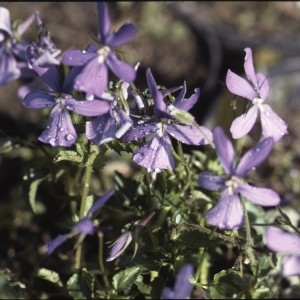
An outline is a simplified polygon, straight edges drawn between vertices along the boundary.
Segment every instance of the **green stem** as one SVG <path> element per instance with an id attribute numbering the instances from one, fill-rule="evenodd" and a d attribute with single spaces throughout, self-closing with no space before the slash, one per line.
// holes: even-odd
<path id="1" fill-rule="evenodd" d="M 93 164 L 96 158 L 99 153 L 99 149 L 95 146 L 89 143 L 88 148 L 88 157 L 85 165 L 85 169 L 83 179 L 83 187 L 81 200 L 79 214 L 79 219 L 83 218 L 86 212 L 87 208 L 87 199 L 89 191 L 91 179 L 93 168 Z M 81 268 L 82 258 L 82 243 L 77 247 L 75 257 L 75 269 L 79 270 Z"/>
<path id="2" fill-rule="evenodd" d="M 98 233 L 99 247 L 99 263 L 100 271 L 103 277 L 104 283 L 107 290 L 110 290 L 110 284 L 108 279 L 106 273 L 103 261 L 103 233 L 101 231 Z"/>
<path id="3" fill-rule="evenodd" d="M 248 257 L 248 258 L 250 261 L 250 263 L 254 263 L 255 262 L 255 258 L 253 250 L 253 240 L 251 234 L 251 230 L 249 218 L 248 213 L 246 209 L 245 201 L 243 197 L 241 197 L 241 198 L 243 209 L 245 223 L 244 225 L 246 236 L 246 242 L 244 246 L 245 252 Z"/>
<path id="4" fill-rule="evenodd" d="M 200 247 L 200 252 L 202 252 L 201 255 L 199 263 L 197 268 L 195 277 L 197 282 L 199 281 L 202 269 L 203 264 L 208 250 L 207 249 L 209 248 L 204 248 L 203 251 Z M 209 236 L 210 241 L 212 239 L 215 232 L 217 228 L 218 227 L 214 227 L 214 228 L 211 232 Z"/>

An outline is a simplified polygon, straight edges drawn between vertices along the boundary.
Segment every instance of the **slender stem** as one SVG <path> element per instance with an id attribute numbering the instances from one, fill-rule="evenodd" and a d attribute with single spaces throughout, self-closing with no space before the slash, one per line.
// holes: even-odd
<path id="1" fill-rule="evenodd" d="M 100 271 L 103 277 L 104 282 L 106 289 L 110 290 L 110 284 L 108 279 L 106 273 L 103 260 L 103 233 L 101 231 L 98 233 L 99 247 L 99 254 L 98 259 L 99 263 Z"/>
<path id="2" fill-rule="evenodd" d="M 255 258 L 253 250 L 253 240 L 251 234 L 251 230 L 249 218 L 248 213 L 246 209 L 245 201 L 243 197 L 241 197 L 241 198 L 243 209 L 245 223 L 244 225 L 246 236 L 245 250 L 246 256 L 247 254 L 249 261 L 250 259 L 250 263 L 254 263 L 255 262 Z"/>
<path id="3" fill-rule="evenodd" d="M 203 251 L 200 247 L 200 252 L 202 252 L 201 255 L 199 263 L 197 268 L 195 278 L 196 276 L 196 281 L 198 282 L 200 278 L 201 273 L 203 264 L 208 250 L 207 249 L 209 248 L 204 248 Z M 209 236 L 210 241 L 212 239 L 215 232 L 217 228 L 218 227 L 214 227 L 214 228 L 211 232 Z"/>
<path id="4" fill-rule="evenodd" d="M 87 199 L 89 191 L 91 178 L 93 169 L 93 164 L 99 152 L 98 148 L 97 148 L 90 143 L 89 142 L 88 151 L 88 157 L 85 165 L 85 169 L 83 179 L 83 187 L 81 200 L 79 214 L 79 219 L 83 218 L 87 208 L 86 206 L 87 204 Z M 75 257 L 75 269 L 79 270 L 81 268 L 82 258 L 82 243 L 77 247 Z"/>

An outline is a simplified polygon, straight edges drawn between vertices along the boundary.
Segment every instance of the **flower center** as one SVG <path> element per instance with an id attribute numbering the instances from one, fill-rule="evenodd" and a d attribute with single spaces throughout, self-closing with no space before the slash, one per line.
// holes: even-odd
<path id="1" fill-rule="evenodd" d="M 260 110 L 263 112 L 264 110 L 263 104 L 264 100 L 260 98 L 256 98 L 253 100 L 253 104 L 257 104 Z"/>
<path id="2" fill-rule="evenodd" d="M 231 195 L 233 195 L 238 186 L 238 185 L 240 181 L 240 179 L 238 177 L 234 176 L 233 175 L 230 179 L 225 182 L 225 184 L 228 188 L 230 196 Z"/>
<path id="3" fill-rule="evenodd" d="M 101 49 L 99 49 L 97 53 L 98 53 L 98 63 L 101 64 L 103 63 L 109 54 L 111 50 L 110 49 L 108 46 L 106 46 L 102 47 Z"/>

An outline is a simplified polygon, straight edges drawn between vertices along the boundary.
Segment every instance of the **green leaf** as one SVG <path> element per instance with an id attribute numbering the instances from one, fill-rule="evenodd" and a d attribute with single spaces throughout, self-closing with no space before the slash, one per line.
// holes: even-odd
<path id="1" fill-rule="evenodd" d="M 151 286 L 144 283 L 143 280 L 143 276 L 139 274 L 137 277 L 136 281 L 134 282 L 137 286 L 139 290 L 144 296 L 149 295 L 150 295 L 152 288 Z"/>
<path id="2" fill-rule="evenodd" d="M 83 156 L 76 152 L 77 151 L 69 150 L 62 150 L 55 156 L 54 161 L 55 162 L 63 161 L 64 160 L 71 161 L 79 163 L 82 163 L 83 161 Z"/>
<path id="3" fill-rule="evenodd" d="M 134 283 L 138 276 L 140 272 L 141 271 L 139 267 L 132 267 L 121 271 L 113 276 L 113 285 L 116 290 L 121 291 L 125 289 L 130 289 L 133 283 Z"/>
<path id="4" fill-rule="evenodd" d="M 35 214 L 39 214 L 43 212 L 44 211 L 44 207 L 41 203 L 37 203 L 36 200 L 36 195 L 38 187 L 40 184 L 45 178 L 38 178 L 40 179 L 33 180 L 30 185 L 29 188 L 29 202 L 32 209 Z"/>
<path id="5" fill-rule="evenodd" d="M 58 273 L 52 270 L 46 269 L 47 268 L 42 268 L 38 270 L 38 272 L 37 276 L 43 279 L 53 283 L 57 284 L 57 285 L 62 287 L 63 285 L 60 278 Z"/>
<path id="6" fill-rule="evenodd" d="M 251 284 L 251 278 L 247 273 L 243 276 L 236 272 L 231 270 L 223 270 L 215 275 L 214 278 L 214 284 L 210 287 L 210 291 L 212 298 L 217 298 L 222 299 L 230 297 L 231 298 L 237 298 L 241 299 L 245 298 L 249 298 L 249 292 Z"/>

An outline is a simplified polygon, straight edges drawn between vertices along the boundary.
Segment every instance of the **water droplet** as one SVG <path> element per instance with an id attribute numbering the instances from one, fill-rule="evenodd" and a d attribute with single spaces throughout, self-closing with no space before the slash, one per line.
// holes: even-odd
<path id="1" fill-rule="evenodd" d="M 61 132 L 65 130 L 62 126 L 59 130 Z"/>
<path id="2" fill-rule="evenodd" d="M 157 167 L 153 170 L 157 173 L 161 172 L 161 169 Z"/>
<path id="3" fill-rule="evenodd" d="M 140 153 L 136 153 L 134 157 L 134 161 L 137 163 L 140 163 L 144 158 L 144 154 Z"/>
<path id="4" fill-rule="evenodd" d="M 55 144 L 56 139 L 55 138 L 51 138 L 50 137 L 49 142 L 52 146 L 55 146 L 56 142 Z"/>
<path id="5" fill-rule="evenodd" d="M 72 141 L 74 139 L 74 135 L 72 134 L 68 134 L 66 137 L 66 138 L 68 141 Z"/>

